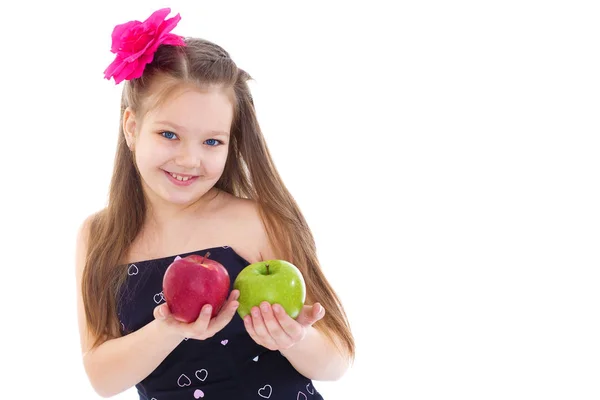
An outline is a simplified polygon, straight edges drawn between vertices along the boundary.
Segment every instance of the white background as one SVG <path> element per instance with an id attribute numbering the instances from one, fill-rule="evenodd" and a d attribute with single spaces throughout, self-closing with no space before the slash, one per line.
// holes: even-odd
<path id="1" fill-rule="evenodd" d="M 278 167 L 314 231 L 324 271 L 341 296 L 351 320 L 357 343 L 356 363 L 340 381 L 314 383 L 327 399 L 598 399 L 600 395 L 599 295 L 600 179 L 599 139 L 600 15 L 593 1 L 433 1 L 391 2 L 129 1 L 91 2 L 17 2 L 4 6 L 0 53 L 2 113 L 1 161 L 4 173 L 1 201 L 2 312 L 2 398 L 97 399 L 81 366 L 76 318 L 73 257 L 76 229 L 85 216 L 105 205 L 117 135 L 120 86 L 103 79 L 103 71 L 112 60 L 110 37 L 114 25 L 134 19 L 143 20 L 158 8 L 169 6 L 183 17 L 174 33 L 207 38 L 225 47 L 240 67 L 252 74 L 258 117 Z M 115 398 L 136 399 L 132 389 Z"/>

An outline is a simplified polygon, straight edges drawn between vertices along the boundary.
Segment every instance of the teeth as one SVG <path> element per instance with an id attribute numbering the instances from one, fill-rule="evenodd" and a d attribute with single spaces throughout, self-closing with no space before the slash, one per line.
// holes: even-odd
<path id="1" fill-rule="evenodd" d="M 190 179 L 189 177 L 184 177 L 171 173 L 170 174 L 171 176 L 180 181 L 186 181 Z"/>

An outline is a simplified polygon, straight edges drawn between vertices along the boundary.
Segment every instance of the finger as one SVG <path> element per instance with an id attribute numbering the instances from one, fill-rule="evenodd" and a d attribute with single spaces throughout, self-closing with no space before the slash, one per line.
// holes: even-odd
<path id="1" fill-rule="evenodd" d="M 231 321 L 235 314 L 240 303 L 235 300 L 228 303 L 224 306 L 220 310 L 218 315 L 211 320 L 208 327 L 208 331 L 211 336 L 217 332 L 221 330 Z"/>
<path id="2" fill-rule="evenodd" d="M 312 323 L 316 322 L 321 319 L 325 316 L 325 310 L 323 306 L 319 303 L 315 303 L 313 309 L 314 322 Z"/>
<path id="3" fill-rule="evenodd" d="M 233 301 L 238 300 L 240 294 L 239 290 L 235 289 L 237 290 L 232 290 L 232 292 L 230 293 L 228 301 Z"/>
<path id="4" fill-rule="evenodd" d="M 264 346 L 256 332 L 253 325 L 252 318 L 250 315 L 246 315 L 243 319 L 244 325 L 249 335 L 257 344 L 262 345 Z"/>
<path id="5" fill-rule="evenodd" d="M 206 338 L 205 334 L 207 330 L 211 318 L 212 306 L 209 304 L 205 304 L 202 308 L 198 318 L 193 322 L 191 327 L 193 331 L 193 337 Z"/>
<path id="6" fill-rule="evenodd" d="M 161 309 L 163 308 L 163 304 L 160 305 L 155 307 L 153 311 L 153 317 L 158 320 L 164 320 L 165 318 L 163 311 Z"/>
<path id="7" fill-rule="evenodd" d="M 294 343 L 300 340 L 304 337 L 304 330 L 303 326 L 298 321 L 293 319 L 287 314 L 282 306 L 278 304 L 274 304 L 272 308 L 273 308 L 274 314 L 283 330 L 286 332 L 286 335 L 291 338 Z"/>
<path id="8" fill-rule="evenodd" d="M 165 303 L 159 305 L 154 308 L 153 315 L 155 319 L 163 320 L 167 319 L 172 316 L 171 315 L 168 305 Z"/>
<path id="9" fill-rule="evenodd" d="M 297 322 L 304 326 L 311 326 L 320 319 L 324 317 L 325 311 L 323 307 L 318 303 L 315 303 L 311 306 L 304 306 L 300 314 L 296 319 Z"/>
<path id="10" fill-rule="evenodd" d="M 164 303 L 154 308 L 153 313 L 155 319 L 164 323 L 171 327 L 179 330 L 185 328 L 186 324 L 175 319 L 171 313 L 167 304 Z"/>
<path id="11" fill-rule="evenodd" d="M 230 294 L 227 300 L 223 306 L 222 309 L 224 309 L 231 306 L 234 302 L 239 305 L 239 303 L 237 301 L 239 297 L 239 290 L 233 290 Z"/>
<path id="12" fill-rule="evenodd" d="M 291 337 L 287 334 L 280 324 L 278 320 L 275 316 L 272 309 L 271 305 L 267 302 L 262 302 L 260 306 L 263 320 L 265 324 L 267 331 L 274 341 L 278 348 L 282 348 L 285 349 L 290 347 L 294 342 Z"/>
<path id="13" fill-rule="evenodd" d="M 221 308 L 216 310 L 217 315 L 215 315 L 215 319 L 221 312 L 221 311 L 225 310 L 235 301 L 239 298 L 239 290 L 233 290 L 229 295 L 225 302 L 222 304 Z"/>
<path id="14" fill-rule="evenodd" d="M 263 346 L 267 347 L 272 350 L 276 349 L 276 345 L 269 333 L 265 325 L 259 308 L 255 306 L 256 307 L 252 307 L 251 313 L 252 317 L 252 321 L 255 332 L 258 336 L 263 344 Z"/>
<path id="15" fill-rule="evenodd" d="M 312 321 L 311 315 L 313 310 L 313 306 L 308 305 L 304 305 L 300 313 L 296 318 L 295 320 L 300 324 L 304 326 L 307 326 L 311 325 L 311 321 Z"/>

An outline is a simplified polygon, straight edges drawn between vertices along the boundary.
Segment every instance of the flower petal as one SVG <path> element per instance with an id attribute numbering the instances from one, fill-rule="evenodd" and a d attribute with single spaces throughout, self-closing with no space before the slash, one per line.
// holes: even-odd
<path id="1" fill-rule="evenodd" d="M 142 24 L 146 27 L 152 27 L 155 31 L 163 23 L 165 19 L 172 10 L 169 8 L 163 8 L 156 11 L 149 16 Z"/>
<path id="2" fill-rule="evenodd" d="M 133 61 L 135 62 L 127 63 L 123 64 L 124 68 L 121 69 L 118 73 L 114 75 L 116 83 L 126 79 L 127 80 L 139 77 L 142 75 L 145 64 L 140 68 L 140 64 L 138 60 Z"/>
<path id="3" fill-rule="evenodd" d="M 105 76 L 106 79 L 110 79 L 110 77 L 114 75 L 119 73 L 123 68 L 125 64 L 124 63 L 122 58 L 118 55 L 117 55 L 114 61 L 108 66 L 104 72 Z"/>
<path id="4" fill-rule="evenodd" d="M 112 41 L 111 52 L 116 53 L 119 51 L 126 36 L 129 31 L 133 30 L 137 26 L 141 25 L 141 22 L 137 21 L 129 21 L 129 22 L 115 26 L 112 33 Z"/>
<path id="5" fill-rule="evenodd" d="M 181 17 L 179 13 L 173 17 L 162 22 L 157 28 L 157 33 L 160 37 L 161 36 L 170 32 L 174 29 L 181 19 Z"/>
<path id="6" fill-rule="evenodd" d="M 137 52 L 126 57 L 125 60 L 127 62 L 131 62 L 136 59 L 140 57 L 149 51 L 155 52 L 155 48 L 154 50 L 151 49 L 156 40 L 152 37 L 146 44 L 144 48 Z"/>
<path id="7" fill-rule="evenodd" d="M 135 20 L 115 26 L 112 33 L 112 41 L 111 52 L 116 53 L 116 59 L 104 70 L 105 78 L 113 77 L 116 84 L 125 79 L 140 78 L 147 64 L 153 61 L 156 50 L 161 44 L 181 46 L 186 46 L 184 37 L 170 33 L 181 19 L 179 14 L 169 19 L 165 19 L 172 10 L 168 8 L 163 8 L 154 12 L 143 22 Z"/>
<path id="8" fill-rule="evenodd" d="M 161 44 L 163 44 L 177 46 L 185 46 L 185 42 L 184 38 L 178 35 L 172 34 L 166 34 L 163 39 L 162 37 Z"/>

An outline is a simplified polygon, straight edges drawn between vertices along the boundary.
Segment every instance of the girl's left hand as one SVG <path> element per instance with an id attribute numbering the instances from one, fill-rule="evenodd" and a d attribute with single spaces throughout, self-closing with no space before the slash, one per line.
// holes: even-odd
<path id="1" fill-rule="evenodd" d="M 265 301 L 261 303 L 260 307 L 252 307 L 251 314 L 244 316 L 244 324 L 247 331 L 254 341 L 258 344 L 271 350 L 283 350 L 288 349 L 305 337 L 307 329 L 320 319 L 325 315 L 325 310 L 319 303 L 315 303 L 311 306 L 305 305 L 296 319 L 291 318 L 285 311 L 281 305 L 277 304 L 272 305 Z"/>

